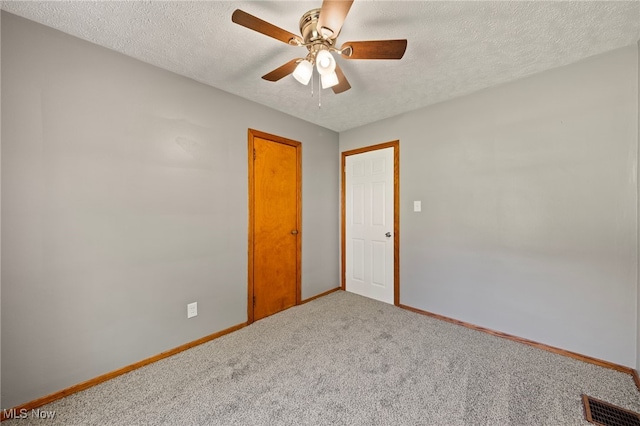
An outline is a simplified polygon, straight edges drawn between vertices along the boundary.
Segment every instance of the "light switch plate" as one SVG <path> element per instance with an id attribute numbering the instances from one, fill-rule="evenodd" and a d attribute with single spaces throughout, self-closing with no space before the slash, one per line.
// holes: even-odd
<path id="1" fill-rule="evenodd" d="M 421 212 L 421 201 L 414 201 L 414 212 Z"/>

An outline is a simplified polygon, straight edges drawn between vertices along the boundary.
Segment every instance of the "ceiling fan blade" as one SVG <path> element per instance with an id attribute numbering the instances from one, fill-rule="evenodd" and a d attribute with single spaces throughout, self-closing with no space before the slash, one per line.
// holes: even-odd
<path id="1" fill-rule="evenodd" d="M 348 59 L 401 59 L 405 52 L 407 46 L 407 42 L 406 38 L 401 40 L 386 40 L 364 41 L 347 42 L 342 45 L 342 56 Z"/>
<path id="2" fill-rule="evenodd" d="M 334 39 L 338 36 L 345 19 L 352 5 L 353 0 L 324 0 L 319 14 L 317 28 L 319 32 L 327 38 Z"/>
<path id="3" fill-rule="evenodd" d="M 333 90 L 335 94 L 338 94 L 346 91 L 350 89 L 351 87 L 343 72 L 340 67 L 336 64 L 335 72 L 336 72 L 338 79 L 339 83 L 331 88 L 333 89 Z"/>
<path id="4" fill-rule="evenodd" d="M 300 61 L 304 58 L 296 58 L 279 67 L 265 75 L 261 77 L 266 80 L 274 82 L 279 80 L 284 77 L 292 73 L 295 69 L 299 61 Z"/>
<path id="5" fill-rule="evenodd" d="M 288 44 L 298 45 L 303 42 L 300 37 L 293 34 L 272 24 L 260 19 L 237 8 L 232 15 L 232 21 L 235 23 L 263 34 Z"/>

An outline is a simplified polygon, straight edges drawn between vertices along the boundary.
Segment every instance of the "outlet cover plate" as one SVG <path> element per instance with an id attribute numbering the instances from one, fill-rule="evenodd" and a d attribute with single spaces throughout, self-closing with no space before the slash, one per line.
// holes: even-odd
<path id="1" fill-rule="evenodd" d="M 192 302 L 194 303 L 189 303 L 187 306 L 187 318 L 191 318 L 197 316 L 197 302 Z"/>

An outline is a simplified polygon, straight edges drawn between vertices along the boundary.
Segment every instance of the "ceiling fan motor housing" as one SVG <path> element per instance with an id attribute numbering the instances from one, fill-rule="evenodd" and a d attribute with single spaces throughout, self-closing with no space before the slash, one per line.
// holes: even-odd
<path id="1" fill-rule="evenodd" d="M 317 8 L 318 9 L 313 9 L 305 13 L 300 20 L 299 24 L 300 30 L 304 43 L 308 47 L 318 44 L 322 44 L 328 47 L 333 46 L 334 40 L 322 35 L 317 26 L 321 9 Z"/>

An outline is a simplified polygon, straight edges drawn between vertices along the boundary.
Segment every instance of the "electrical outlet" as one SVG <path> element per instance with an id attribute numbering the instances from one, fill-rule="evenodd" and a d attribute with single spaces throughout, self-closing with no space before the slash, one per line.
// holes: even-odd
<path id="1" fill-rule="evenodd" d="M 189 303 L 187 306 L 187 318 L 191 318 L 197 316 L 197 302 L 192 302 L 194 303 Z"/>

